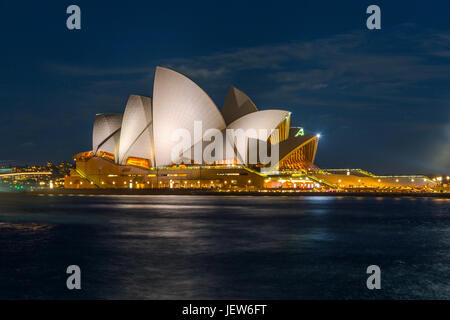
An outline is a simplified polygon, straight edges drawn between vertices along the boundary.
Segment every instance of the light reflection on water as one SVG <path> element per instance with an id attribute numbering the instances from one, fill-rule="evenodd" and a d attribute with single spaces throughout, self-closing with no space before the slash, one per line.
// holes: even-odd
<path id="1" fill-rule="evenodd" d="M 0 222 L 0 232 L 17 231 L 21 232 L 25 232 L 36 233 L 49 230 L 52 226 L 48 224 L 44 224 L 32 223 L 26 224 L 20 223 L 22 224 L 14 223 L 8 223 Z"/>
<path id="2" fill-rule="evenodd" d="M 68 196 L 60 197 L 5 195 L 0 197 L 0 298 L 121 298 L 164 299 L 168 298 L 271 299 L 424 298 L 450 298 L 449 286 L 450 262 L 450 202 L 424 198 L 302 197 L 131 196 Z M 83 275 L 83 290 L 76 292 L 65 290 L 65 268 L 71 264 L 79 264 Z M 382 290 L 375 292 L 365 289 L 366 266 L 377 263 L 383 271 Z"/>

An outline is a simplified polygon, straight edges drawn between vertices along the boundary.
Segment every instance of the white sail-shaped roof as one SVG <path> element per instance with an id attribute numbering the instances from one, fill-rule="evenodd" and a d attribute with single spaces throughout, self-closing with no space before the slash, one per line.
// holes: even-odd
<path id="1" fill-rule="evenodd" d="M 164 166 L 172 164 L 171 153 L 177 142 L 172 140 L 172 135 L 178 129 L 185 129 L 190 133 L 192 140 L 191 145 L 196 144 L 202 137 L 202 133 L 198 137 L 194 135 L 194 121 L 201 121 L 203 132 L 209 129 L 213 128 L 221 130 L 225 128 L 225 122 L 219 110 L 209 96 L 197 85 L 194 82 L 183 75 L 167 68 L 157 67 L 155 75 L 153 95 L 153 120 L 156 166 Z"/>
<path id="2" fill-rule="evenodd" d="M 119 141 L 121 124 L 122 124 L 122 114 L 97 114 L 95 119 L 93 128 L 92 147 L 94 154 L 97 154 L 100 150 L 108 152 L 117 156 L 118 150 Z"/>
<path id="3" fill-rule="evenodd" d="M 152 109 L 152 102 L 151 98 L 137 95 L 130 95 L 126 107 L 123 118 L 120 136 L 119 158 L 117 163 L 126 164 L 128 157 L 135 157 L 147 159 L 153 166 L 154 160 L 153 134 Z"/>
<path id="4" fill-rule="evenodd" d="M 267 141 L 275 129 L 277 129 L 278 125 L 290 117 L 290 112 L 282 110 L 264 110 L 262 111 L 252 112 L 234 121 L 227 126 L 227 130 L 240 130 L 245 133 L 246 137 L 245 143 L 242 147 L 237 146 L 238 155 L 243 163 L 247 163 L 248 139 L 255 139 L 265 141 Z"/>
<path id="5" fill-rule="evenodd" d="M 288 117 L 290 116 L 290 112 L 282 110 L 262 110 L 264 111 L 259 111 L 248 114 L 234 121 L 226 127 L 229 129 L 241 129 L 245 131 L 251 129 L 258 130 L 262 129 L 266 129 L 267 133 L 267 136 L 261 137 L 260 140 L 267 140 L 270 135 L 274 129 L 276 129 L 278 125 Z"/>
<path id="6" fill-rule="evenodd" d="M 267 141 L 273 132 L 286 118 L 290 116 L 290 112 L 281 110 L 265 110 L 252 113 L 238 119 L 226 127 L 226 130 L 221 130 L 221 136 L 222 140 L 221 144 L 222 148 L 221 152 L 222 160 L 228 160 L 235 159 L 240 163 L 248 164 L 248 152 L 256 152 L 258 150 L 249 150 L 249 139 L 255 139 L 254 144 L 251 144 L 252 148 L 258 148 L 257 140 Z M 196 148 L 203 153 L 205 149 L 210 143 L 206 141 L 199 141 L 189 149 L 184 157 L 180 156 L 179 161 L 183 160 L 183 162 L 188 163 L 195 158 L 194 151 Z M 241 138 L 244 139 L 242 145 L 237 141 Z M 199 161 L 194 162 L 199 164 Z"/>
<path id="7" fill-rule="evenodd" d="M 258 111 L 257 107 L 253 102 L 246 94 L 235 87 L 231 86 L 228 92 L 222 109 L 222 113 L 225 121 L 227 125 L 240 118 L 250 113 Z"/>

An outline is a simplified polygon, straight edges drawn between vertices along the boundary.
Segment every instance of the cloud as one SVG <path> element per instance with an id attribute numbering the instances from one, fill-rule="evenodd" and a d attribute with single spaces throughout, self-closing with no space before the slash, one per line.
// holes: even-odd
<path id="1" fill-rule="evenodd" d="M 346 100 L 349 106 L 354 106 L 355 97 L 362 99 L 377 97 L 379 107 L 392 107 L 392 103 L 397 102 L 402 99 L 406 102 L 419 104 L 428 99 L 449 102 L 448 97 L 434 97 L 428 95 L 427 86 L 439 90 L 438 85 L 450 81 L 450 67 L 449 60 L 445 59 L 450 51 L 450 32 L 422 31 L 413 25 L 404 25 L 392 31 L 392 36 L 374 37 L 371 32 L 357 31 L 316 40 L 235 49 L 204 56 L 168 60 L 164 62 L 177 70 L 185 70 L 187 75 L 196 78 L 206 78 L 224 84 L 231 79 L 239 78 L 239 74 L 254 75 L 249 81 L 253 81 L 254 85 L 262 88 L 260 94 L 263 100 L 278 104 L 282 98 L 285 104 L 298 104 L 306 99 L 315 100 L 314 105 L 321 105 L 328 103 L 329 97 Z M 432 60 L 437 56 L 444 59 L 440 61 Z M 347 103 L 338 103 L 345 108 Z"/>
<path id="2" fill-rule="evenodd" d="M 450 173 L 450 123 L 446 123 L 448 124 L 442 129 L 442 135 L 439 136 L 433 144 L 433 147 L 431 151 L 433 158 L 431 163 L 435 164 L 441 172 L 445 172 Z"/>
<path id="3" fill-rule="evenodd" d="M 389 36 L 378 36 L 366 31 L 356 31 L 315 40 L 283 43 L 231 49 L 202 56 L 172 58 L 149 61 L 147 65 L 124 68 L 105 68 L 51 64 L 47 66 L 51 71 L 68 76 L 88 77 L 87 85 L 93 90 L 144 89 L 150 94 L 155 66 L 160 65 L 174 69 L 201 83 L 206 91 L 226 91 L 227 87 L 243 75 L 250 86 L 261 100 L 273 105 L 323 106 L 351 108 L 376 106 L 380 108 L 392 108 L 394 103 L 421 104 L 428 102 L 435 102 L 437 106 L 447 105 L 450 98 L 439 91 L 442 84 L 450 81 L 450 32 L 427 30 L 422 30 L 410 23 L 383 32 L 389 32 Z M 431 86 L 435 92 L 434 96 L 429 96 Z"/>
<path id="4" fill-rule="evenodd" d="M 174 69 L 178 72 L 188 75 L 193 78 L 214 79 L 219 78 L 226 74 L 227 70 L 223 67 L 219 68 L 215 68 L 209 69 L 198 67 L 200 68 L 192 68 L 191 66 L 185 65 L 167 64 L 166 67 L 168 67 L 172 69 Z"/>
<path id="5" fill-rule="evenodd" d="M 45 68 L 49 71 L 60 74 L 70 76 L 76 76 L 99 77 L 107 76 L 128 75 L 139 75 L 153 73 L 155 69 L 147 67 L 121 68 L 101 68 L 95 67 L 77 66 L 64 64 L 52 63 L 46 63 Z"/>
<path id="6" fill-rule="evenodd" d="M 20 148 L 30 148 L 35 146 L 35 143 L 30 141 L 26 142 L 25 142 L 19 145 Z"/>

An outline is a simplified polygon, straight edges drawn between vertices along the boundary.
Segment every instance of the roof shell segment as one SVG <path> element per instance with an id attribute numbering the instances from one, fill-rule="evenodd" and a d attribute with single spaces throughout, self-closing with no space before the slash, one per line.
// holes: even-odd
<path id="1" fill-rule="evenodd" d="M 289 118 L 291 113 L 289 111 L 279 110 L 262 110 L 264 111 L 259 111 L 248 114 L 236 120 L 227 126 L 227 130 L 241 130 L 245 132 L 246 138 L 245 142 L 243 146 L 238 147 L 238 156 L 241 162 L 247 163 L 247 152 L 257 152 L 253 150 L 248 150 L 248 139 L 250 138 L 267 141 L 275 129 L 284 121 Z"/>
<path id="2" fill-rule="evenodd" d="M 267 140 L 272 132 L 277 128 L 279 124 L 289 117 L 291 113 L 289 111 L 281 110 L 262 110 L 264 111 L 259 111 L 248 114 L 234 121 L 226 127 L 229 129 L 241 129 L 246 131 L 250 129 L 256 130 L 265 129 L 267 134 L 258 138 L 261 140 Z"/>
<path id="3" fill-rule="evenodd" d="M 222 109 L 222 113 L 225 121 L 227 125 L 240 118 L 250 113 L 259 111 L 253 102 L 246 94 L 235 87 L 231 86 L 228 92 Z"/>
<path id="4" fill-rule="evenodd" d="M 313 167 L 318 145 L 318 139 L 317 135 L 307 134 L 305 135 L 297 135 L 299 136 L 292 135 L 286 140 L 279 143 L 279 160 L 277 164 L 270 166 L 274 169 L 279 170 L 280 166 L 285 167 L 299 169 L 305 169 Z"/>
<path id="5" fill-rule="evenodd" d="M 156 166 L 164 166 L 172 164 L 171 153 L 177 142 L 172 140 L 172 134 L 178 129 L 185 129 L 191 134 L 191 145 L 193 145 L 202 139 L 203 133 L 198 137 L 194 135 L 194 121 L 201 121 L 203 132 L 210 129 L 216 129 L 221 130 L 225 128 L 225 122 L 219 110 L 209 96 L 196 84 L 191 80 L 183 75 L 167 68 L 157 67 L 155 74 L 153 97 L 153 121 Z"/>
<path id="6" fill-rule="evenodd" d="M 144 96 L 134 95 L 130 95 L 126 107 L 123 118 L 120 137 L 119 156 L 118 162 L 121 164 L 126 164 L 127 157 L 137 157 L 147 159 L 152 163 L 154 163 L 154 155 L 152 117 L 152 99 Z"/>
<path id="7" fill-rule="evenodd" d="M 279 163 L 297 149 L 305 145 L 314 141 L 316 143 L 318 142 L 318 138 L 316 135 L 310 134 L 306 134 L 302 136 L 300 135 L 296 137 L 295 136 L 291 136 L 286 140 L 282 141 L 279 145 Z M 315 151 L 310 160 L 309 161 L 313 164 L 315 156 Z"/>
<path id="8" fill-rule="evenodd" d="M 120 131 L 123 117 L 122 114 L 97 114 L 95 118 L 93 129 L 92 143 L 93 143 L 92 149 L 95 155 L 100 150 L 102 150 L 113 154 L 117 156 L 119 141 Z"/>

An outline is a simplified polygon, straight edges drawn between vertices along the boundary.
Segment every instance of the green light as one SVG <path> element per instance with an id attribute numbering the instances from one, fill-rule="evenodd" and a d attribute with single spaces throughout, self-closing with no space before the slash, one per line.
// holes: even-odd
<path id="1" fill-rule="evenodd" d="M 298 131 L 295 135 L 295 137 L 302 136 L 304 136 L 304 130 L 301 126 L 301 129 L 300 127 Z"/>

